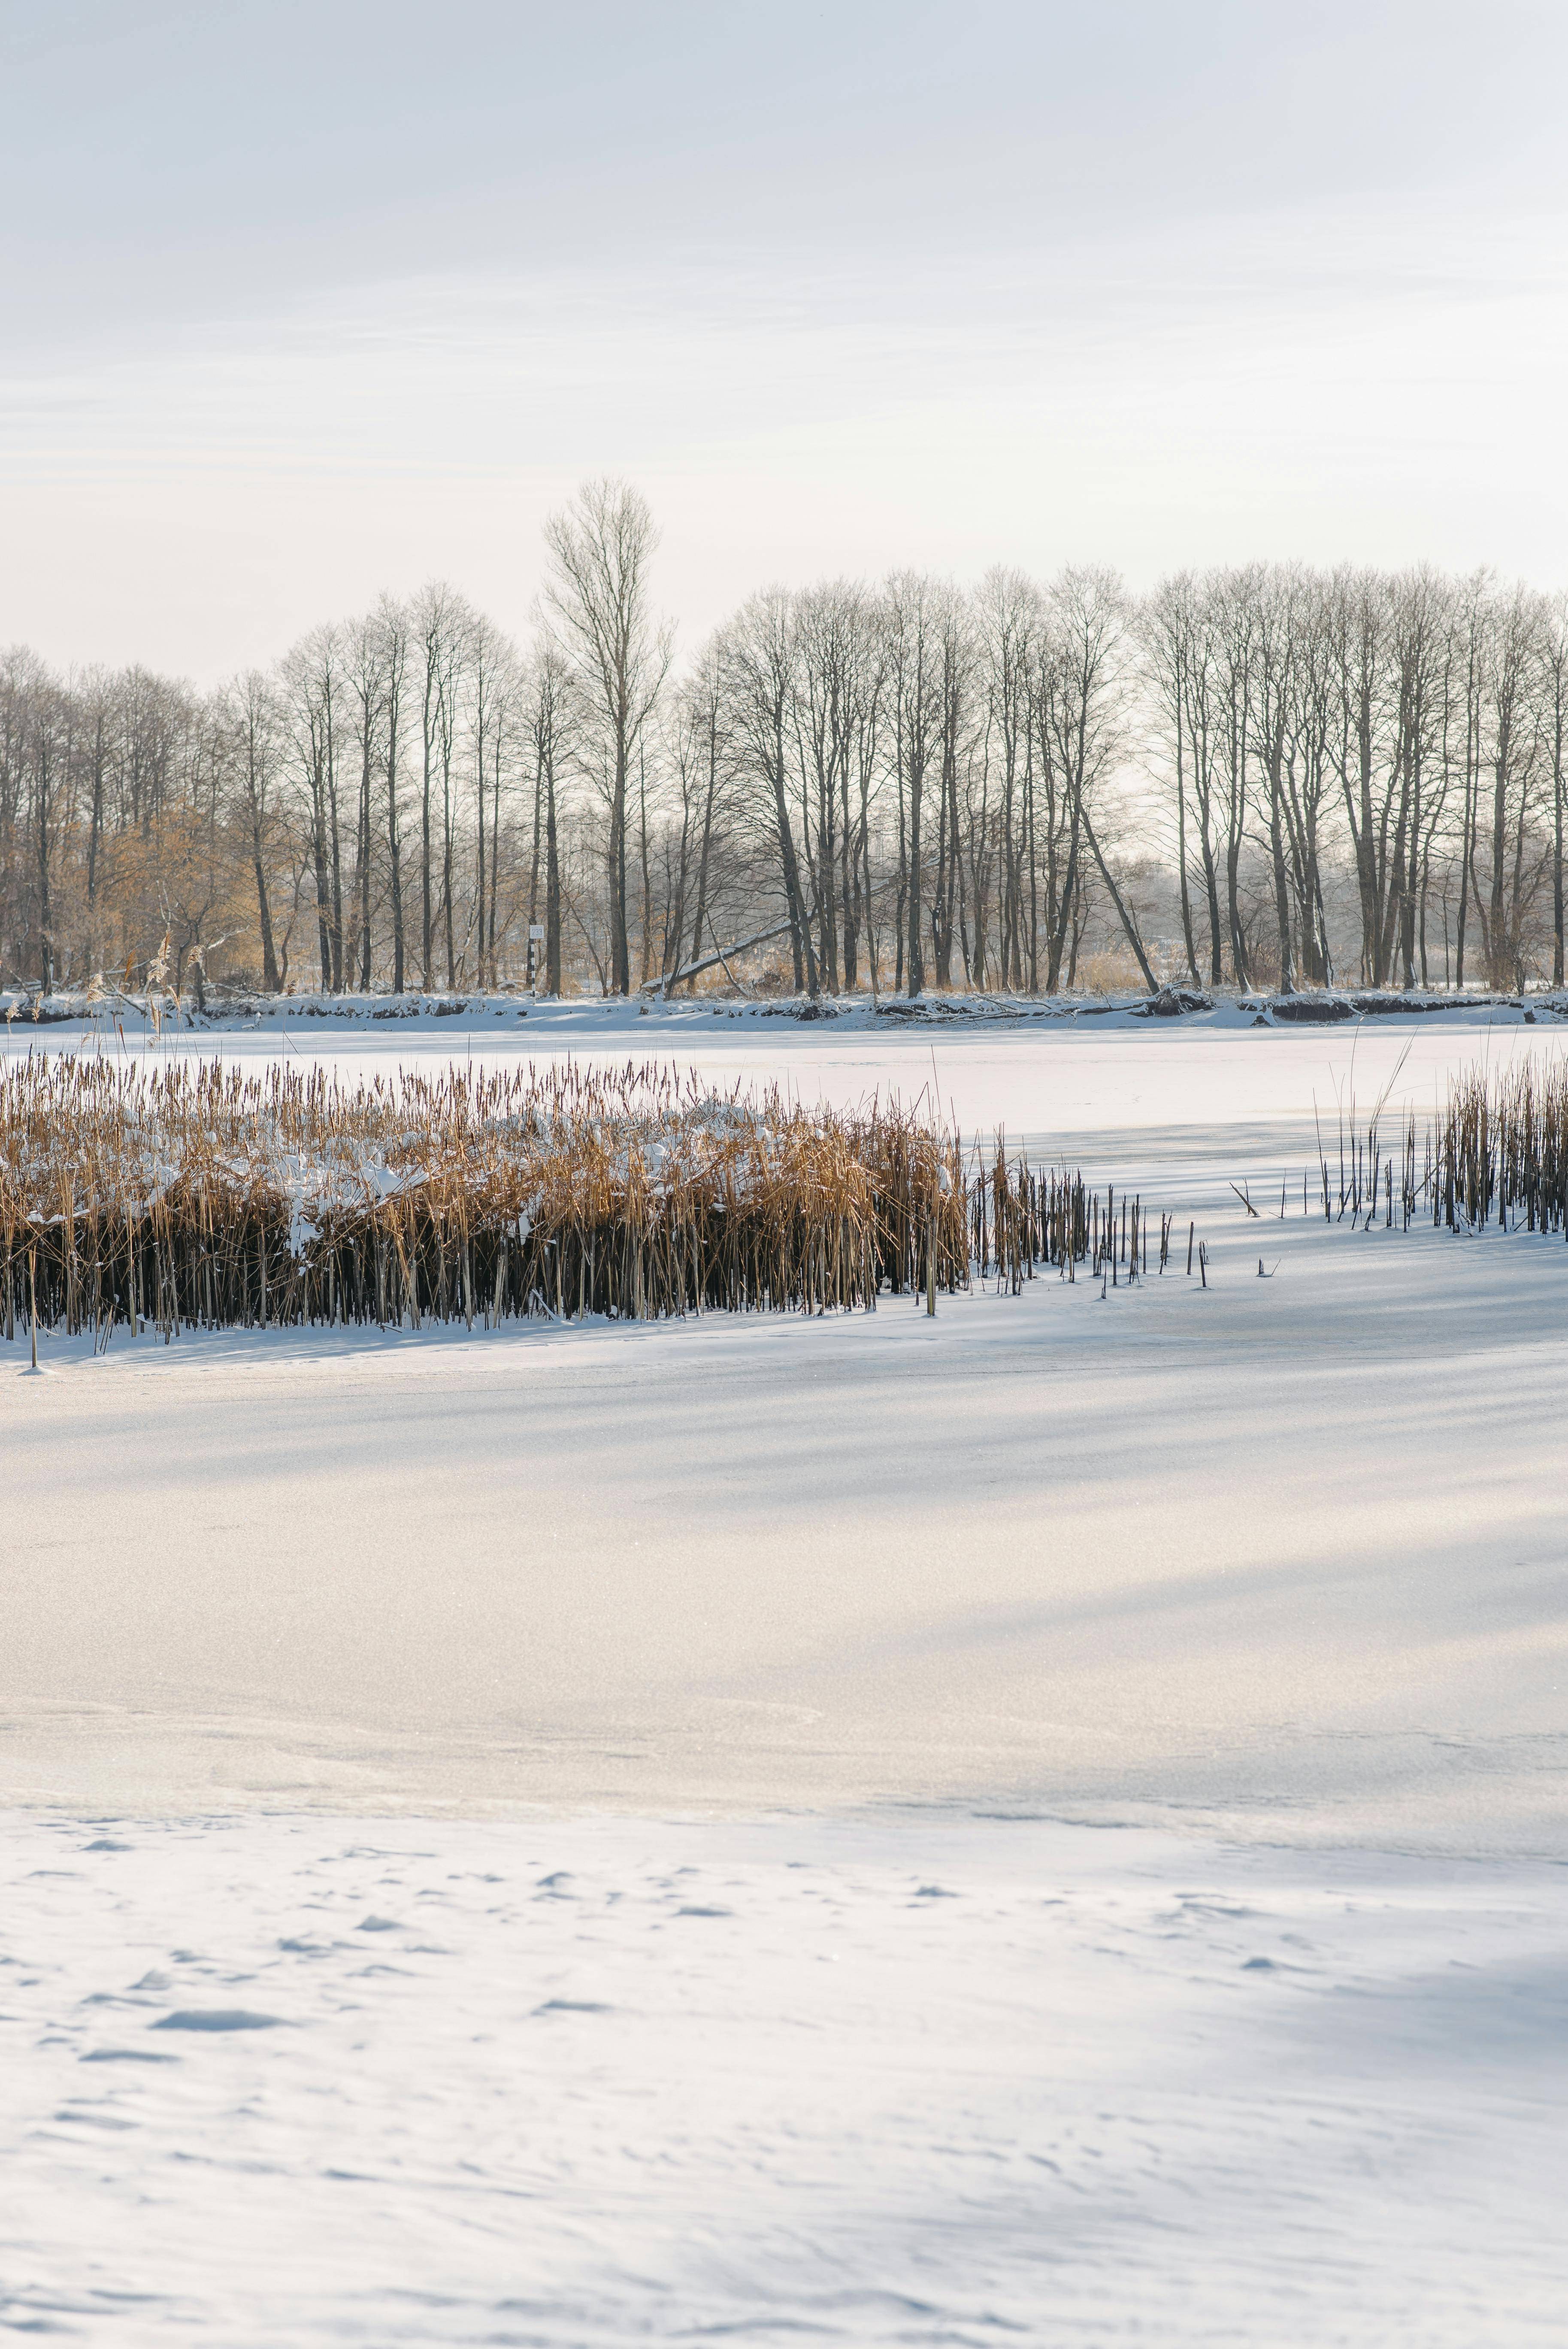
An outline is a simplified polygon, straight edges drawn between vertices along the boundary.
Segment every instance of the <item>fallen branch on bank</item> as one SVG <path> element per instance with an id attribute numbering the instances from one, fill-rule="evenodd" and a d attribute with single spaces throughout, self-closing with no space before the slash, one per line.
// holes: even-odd
<path id="1" fill-rule="evenodd" d="M 642 982 L 640 994 L 657 994 L 666 999 L 674 988 L 718 966 L 724 966 L 727 975 L 729 963 L 735 958 L 755 947 L 789 933 L 792 926 L 786 922 L 689 963 L 662 978 Z"/>

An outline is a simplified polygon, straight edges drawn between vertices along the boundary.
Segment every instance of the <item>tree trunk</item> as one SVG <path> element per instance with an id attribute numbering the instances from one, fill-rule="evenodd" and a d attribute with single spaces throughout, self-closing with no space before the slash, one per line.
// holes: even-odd
<path id="1" fill-rule="evenodd" d="M 1085 833 L 1105 885 L 1110 896 L 1144 979 L 1151 993 L 1157 992 L 1157 983 L 1134 923 L 1101 852 L 1087 807 L 1081 809 L 1081 819 Z"/>

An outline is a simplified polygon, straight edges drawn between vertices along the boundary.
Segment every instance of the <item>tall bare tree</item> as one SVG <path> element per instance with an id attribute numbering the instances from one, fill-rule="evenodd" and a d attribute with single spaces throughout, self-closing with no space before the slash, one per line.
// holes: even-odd
<path id="1" fill-rule="evenodd" d="M 796 988 L 815 999 L 820 990 L 820 965 L 792 805 L 796 748 L 793 729 L 797 679 L 798 639 L 793 599 L 780 588 L 751 597 L 721 637 L 718 652 L 728 724 L 742 771 L 753 786 L 753 803 L 774 852 L 790 935 Z"/>
<path id="2" fill-rule="evenodd" d="M 634 760 L 668 673 L 672 640 L 652 614 L 650 568 L 658 536 L 642 493 L 624 482 L 603 479 L 585 484 L 571 505 L 550 517 L 544 529 L 552 574 L 544 594 L 595 735 L 596 764 L 609 818 L 606 856 L 610 902 L 611 990 L 625 996 L 631 986 L 626 874 L 627 797 Z"/>
<path id="3" fill-rule="evenodd" d="M 229 706 L 236 743 L 241 792 L 257 900 L 263 986 L 270 993 L 278 991 L 279 977 L 267 877 L 273 790 L 281 758 L 281 714 L 276 688 L 270 678 L 252 669 L 230 688 Z"/>

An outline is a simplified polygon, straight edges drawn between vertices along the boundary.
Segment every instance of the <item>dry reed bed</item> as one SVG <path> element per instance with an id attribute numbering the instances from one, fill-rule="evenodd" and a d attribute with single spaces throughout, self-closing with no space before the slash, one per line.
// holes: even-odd
<path id="1" fill-rule="evenodd" d="M 998 1146 L 993 1164 L 967 1177 L 957 1139 L 891 1103 L 843 1114 L 766 1094 L 716 1096 L 655 1065 L 599 1072 L 411 1076 L 348 1091 L 322 1074 L 179 1063 L 148 1072 L 104 1059 L 34 1056 L 0 1072 L 0 1311 L 7 1339 L 30 1326 L 108 1336 L 115 1327 L 253 1327 L 343 1322 L 406 1325 L 538 1314 L 645 1319 L 711 1309 L 822 1310 L 873 1306 L 880 1291 L 946 1293 L 987 1272 L 1015 1288 L 1043 1261 L 1071 1270 L 1082 1257 L 1138 1264 L 1141 1210 L 1088 1195 L 1076 1175 L 1037 1175 Z"/>

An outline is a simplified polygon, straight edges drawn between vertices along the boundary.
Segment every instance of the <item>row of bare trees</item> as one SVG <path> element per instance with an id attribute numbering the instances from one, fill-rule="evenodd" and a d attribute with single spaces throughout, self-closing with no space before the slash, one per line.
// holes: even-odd
<path id="1" fill-rule="evenodd" d="M 160 976 L 198 991 L 221 976 L 269 988 L 480 988 L 531 978 L 549 991 L 687 985 L 704 969 L 755 984 L 761 957 L 796 990 L 1072 988 L 1087 972 L 1237 984 L 1563 979 L 1563 770 L 1568 625 L 1563 602 L 1477 577 L 1259 566 L 1171 578 L 1137 602 L 1109 572 L 1070 568 L 1047 585 L 997 568 L 971 592 L 923 574 L 757 595 L 678 670 L 653 595 L 654 523 L 634 489 L 595 482 L 547 525 L 548 577 L 526 650 L 445 585 L 309 634 L 275 666 L 205 695 L 139 668 L 58 678 L 26 650 L 0 657 L 0 983 L 50 987 Z"/>
<path id="2" fill-rule="evenodd" d="M 1500 589 L 1485 573 L 1457 580 L 1424 568 L 1399 574 L 1255 567 L 1167 580 L 1140 613 L 1143 678 L 1174 835 L 1184 961 L 1212 979 L 1329 982 L 1346 961 L 1368 983 L 1520 985 L 1548 963 L 1553 984 L 1563 983 L 1564 735 L 1568 709 L 1568 603 L 1521 587 Z M 1355 926 L 1336 943 L 1330 902 L 1346 868 L 1353 886 Z M 1262 866 L 1268 913 L 1248 924 L 1249 866 L 1253 899 Z"/>

